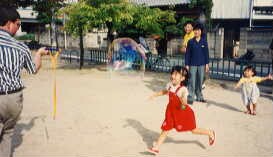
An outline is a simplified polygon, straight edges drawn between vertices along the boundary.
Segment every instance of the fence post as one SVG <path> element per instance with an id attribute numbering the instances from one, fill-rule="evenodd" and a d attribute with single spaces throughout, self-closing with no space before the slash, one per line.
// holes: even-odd
<path id="1" fill-rule="evenodd" d="M 240 79 L 242 77 L 243 67 L 243 63 L 241 61 L 240 66 Z"/>
<path id="2" fill-rule="evenodd" d="M 93 58 L 92 53 L 92 49 L 90 49 L 90 61 L 91 63 Z"/>

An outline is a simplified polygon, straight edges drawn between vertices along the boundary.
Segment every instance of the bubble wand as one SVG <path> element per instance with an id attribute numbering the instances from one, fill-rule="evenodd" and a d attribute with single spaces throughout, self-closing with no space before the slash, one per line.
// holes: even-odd
<path id="1" fill-rule="evenodd" d="M 59 49 L 57 48 L 46 48 L 46 50 L 49 50 L 50 54 L 51 63 L 51 67 L 52 69 L 54 82 L 53 89 L 53 118 L 55 121 L 56 116 L 57 106 L 57 102 L 56 87 L 56 73 L 57 61 L 59 54 Z"/>

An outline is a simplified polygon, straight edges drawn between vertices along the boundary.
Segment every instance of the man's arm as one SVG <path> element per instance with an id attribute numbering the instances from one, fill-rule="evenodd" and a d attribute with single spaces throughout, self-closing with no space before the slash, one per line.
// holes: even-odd
<path id="1" fill-rule="evenodd" d="M 43 47 L 41 48 L 36 52 L 34 60 L 34 63 L 36 66 L 35 74 L 38 73 L 39 69 L 41 68 L 42 62 L 41 60 L 43 55 L 45 55 L 49 54 L 49 51 L 44 48 L 46 47 Z"/>
<path id="2" fill-rule="evenodd" d="M 206 67 L 205 71 L 208 72 L 209 72 L 209 54 L 208 43 L 205 39 L 205 46 L 206 44 L 205 53 L 205 58 L 206 66 L 205 69 Z"/>

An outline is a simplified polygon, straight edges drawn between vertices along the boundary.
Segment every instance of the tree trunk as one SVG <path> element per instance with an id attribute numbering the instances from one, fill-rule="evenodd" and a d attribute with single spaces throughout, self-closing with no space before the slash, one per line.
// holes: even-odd
<path id="1" fill-rule="evenodd" d="M 37 38 L 39 45 L 40 43 L 40 39 L 41 27 L 39 22 L 38 24 L 38 40 Z"/>
<path id="2" fill-rule="evenodd" d="M 114 37 L 112 33 L 112 24 L 110 23 L 106 23 L 107 29 L 108 27 L 107 38 L 107 47 L 108 49 L 114 39 Z"/>
<path id="3" fill-rule="evenodd" d="M 83 39 L 83 34 L 82 25 L 79 25 L 79 29 L 80 41 L 80 70 L 81 70 L 83 65 L 84 59 L 84 54 Z"/>
<path id="4" fill-rule="evenodd" d="M 168 39 L 167 41 L 166 37 L 162 39 L 160 39 L 158 45 L 159 43 L 158 48 L 159 49 L 157 49 L 159 54 L 164 56 L 167 55 L 167 47 Z"/>
<path id="5" fill-rule="evenodd" d="M 55 38 L 56 44 L 56 48 L 59 49 L 58 40 L 58 31 L 56 23 L 55 24 Z"/>

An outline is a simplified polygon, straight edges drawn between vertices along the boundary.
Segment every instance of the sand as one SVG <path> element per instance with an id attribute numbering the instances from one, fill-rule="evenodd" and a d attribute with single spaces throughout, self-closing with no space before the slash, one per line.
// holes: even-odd
<path id="1" fill-rule="evenodd" d="M 28 88 L 24 89 L 24 107 L 21 118 L 16 127 L 13 143 L 14 157 L 64 157 L 115 156 L 149 156 L 146 150 L 159 135 L 168 99 L 167 96 L 159 97 L 152 101 L 146 100 L 152 93 L 164 88 L 169 78 L 169 74 L 163 73 L 146 72 L 144 76 L 136 72 L 114 73 L 110 74 L 104 65 L 91 65 L 81 71 L 73 66 L 67 66 L 62 62 L 57 70 L 57 116 L 54 121 L 52 116 L 53 110 L 52 96 L 53 92 L 53 76 L 47 60 L 45 65 L 37 75 L 33 76 L 23 74 L 24 85 Z M 250 157 L 273 156 L 272 124 L 273 120 L 272 107 L 272 96 L 263 91 L 258 103 L 257 116 L 247 115 L 243 113 L 245 109 L 241 100 L 240 93 L 232 88 L 235 82 L 228 82 L 209 80 L 203 94 L 209 103 L 195 103 L 191 106 L 195 113 L 197 127 L 214 129 L 216 133 L 216 140 L 213 146 L 208 146 L 208 136 L 194 135 L 189 132 L 177 133 L 175 130 L 171 131 L 166 141 L 161 147 L 159 156 L 205 156 Z"/>

